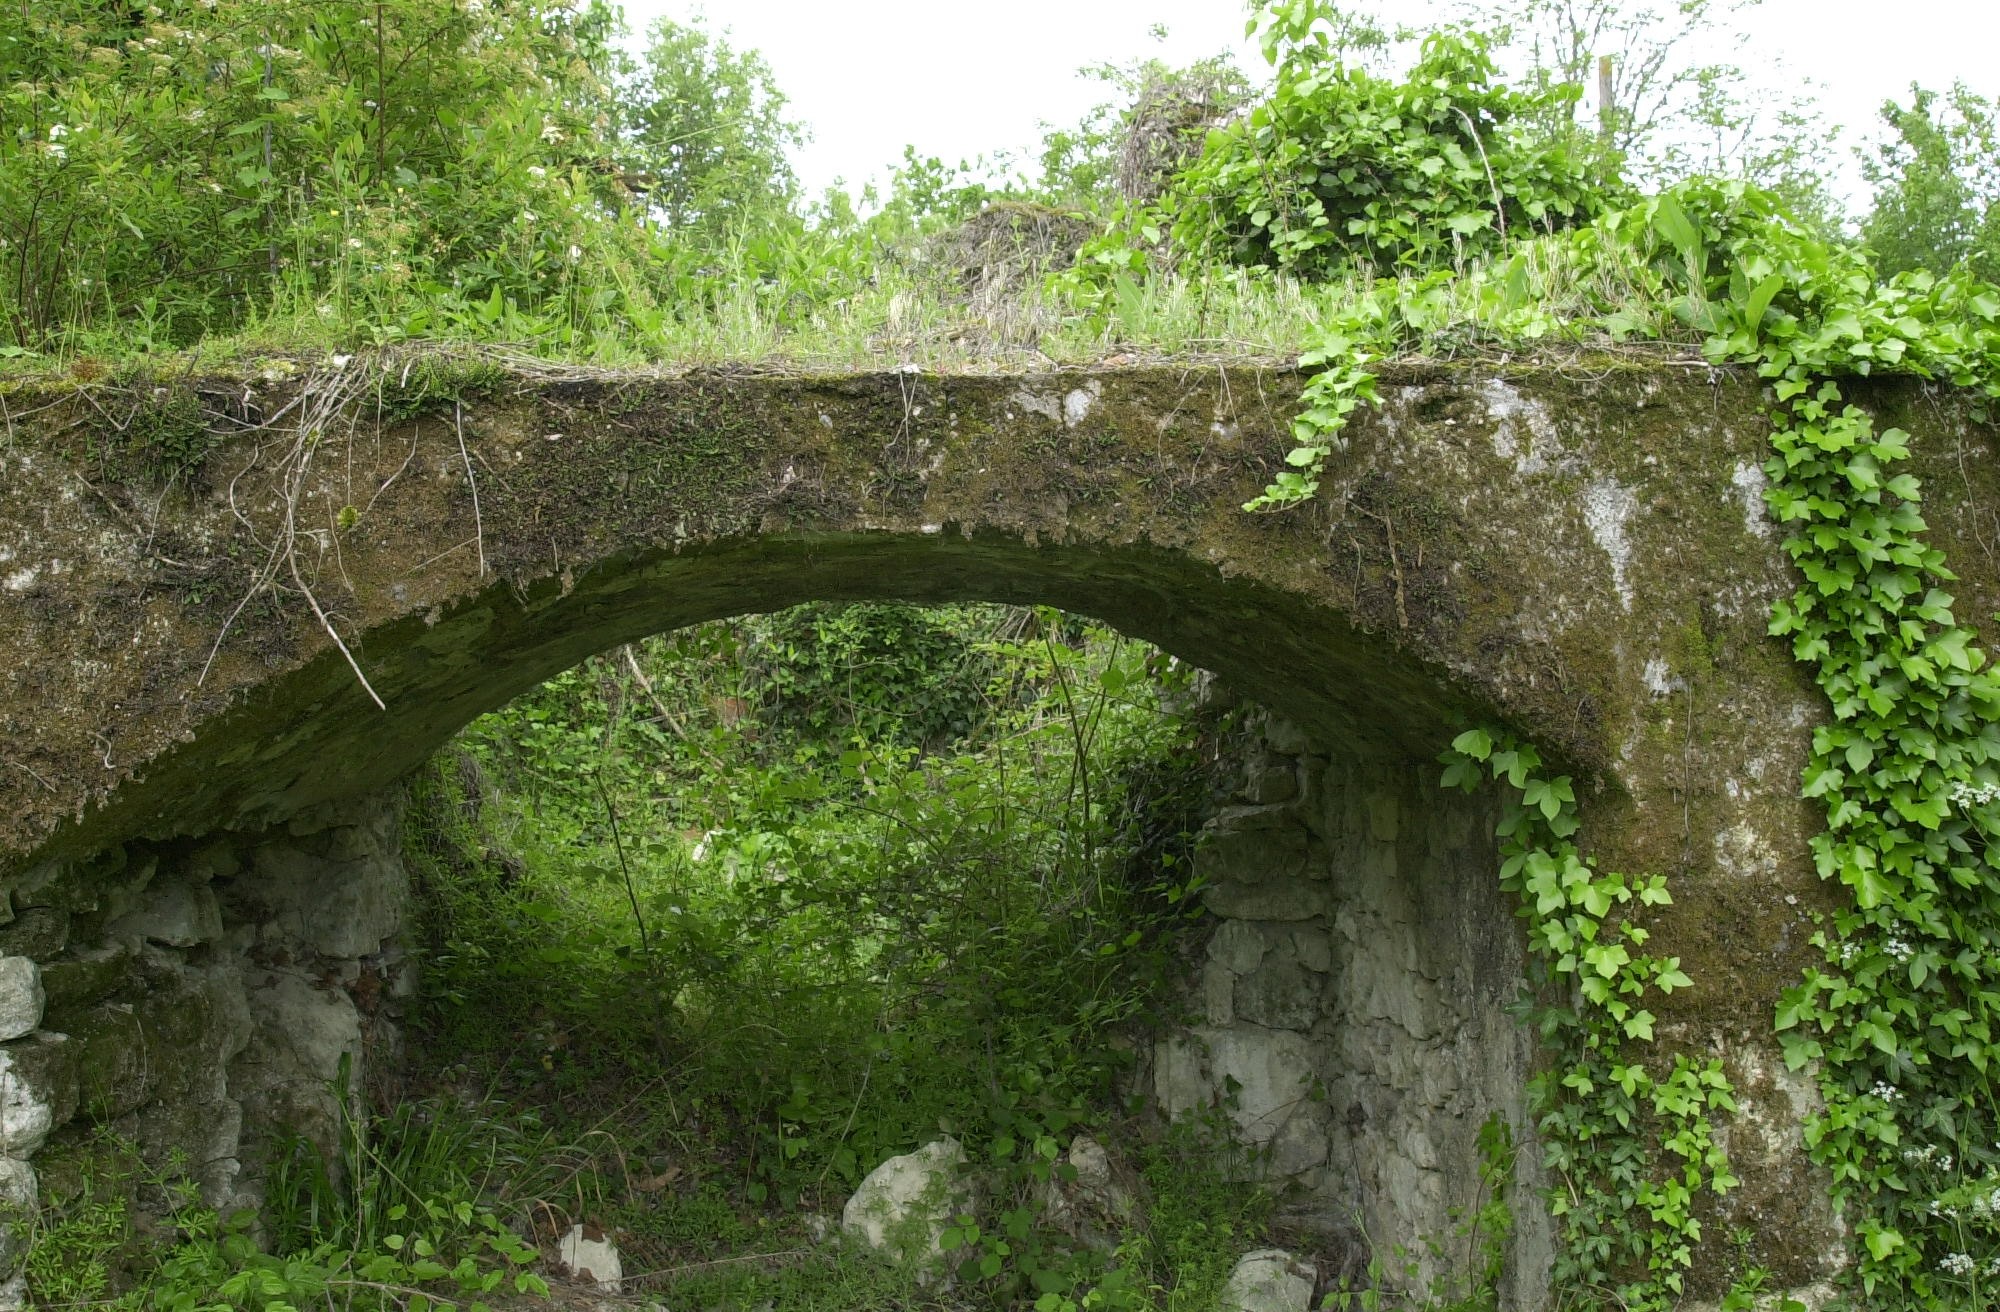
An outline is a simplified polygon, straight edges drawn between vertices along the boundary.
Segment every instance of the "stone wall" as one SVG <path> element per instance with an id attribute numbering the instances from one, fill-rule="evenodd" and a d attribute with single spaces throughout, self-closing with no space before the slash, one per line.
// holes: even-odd
<path id="1" fill-rule="evenodd" d="M 1197 858 L 1213 919 L 1191 939 L 1181 1001 L 1192 1022 L 1156 1045 L 1141 1080 L 1170 1116 L 1220 1108 L 1253 1154 L 1246 1168 L 1282 1187 L 1288 1221 L 1324 1237 L 1322 1252 L 1359 1274 L 1368 1257 L 1450 1236 L 1457 1210 L 1477 1206 L 1478 1129 L 1496 1111 L 1527 1139 L 1522 1097 L 1531 1044 L 1505 1012 L 1522 976 L 1519 931 L 1495 884 L 1491 800 L 1441 794 L 1432 768 L 1367 760 L 1318 748 L 1288 724 L 1251 711 L 1224 748 L 1225 802 L 1207 829 Z M 276 829 L 114 851 L 77 865 L 40 868 L 14 892 L 0 950 L 0 1200 L 33 1206 L 36 1155 L 47 1143 L 108 1126 L 159 1167 L 178 1158 L 209 1204 L 225 1211 L 260 1205 L 269 1151 L 287 1134 L 337 1142 L 339 1077 L 356 1093 L 394 1074 L 400 1006 L 416 979 L 401 938 L 408 883 L 401 856 L 401 795 L 392 791 L 309 812 Z M 1548 1234 L 1530 1176 L 1517 1186 L 1514 1307 L 1536 1307 L 1549 1264 Z M 0 1264 L 19 1261 L 19 1242 L 0 1242 Z"/>
<path id="2" fill-rule="evenodd" d="M 1436 1273 L 1426 1243 L 1451 1238 L 1459 1215 L 1480 1205 L 1478 1133 L 1490 1114 L 1505 1118 L 1522 1148 L 1512 1198 L 1517 1220 L 1505 1307 L 1542 1307 L 1553 1250 L 1524 1092 L 1533 1054 L 1531 1038 L 1506 1012 L 1522 988 L 1523 952 L 1518 922 L 1497 886 L 1493 799 L 1441 791 L 1434 766 L 1366 760 L 1311 744 L 1292 726 L 1258 715 L 1248 721 L 1232 796 L 1205 831 L 1196 862 L 1215 921 L 1197 936 L 1186 1002 L 1193 1023 L 1161 1039 L 1143 1076 L 1164 1112 L 1177 1116 L 1221 1106 L 1253 1154 L 1246 1169 L 1279 1186 L 1287 1220 L 1323 1237 L 1322 1254 L 1358 1279 L 1373 1255 L 1398 1272 L 1398 1246 L 1418 1260 L 1425 1280 Z"/>
<path id="3" fill-rule="evenodd" d="M 132 1142 L 154 1168 L 176 1163 L 198 1183 L 205 1202 L 225 1212 L 259 1205 L 271 1147 L 292 1133 L 333 1144 L 338 1124 L 337 1082 L 346 1063 L 348 1087 L 358 1093 L 371 1073 L 367 1063 L 395 1053 L 399 1004 L 414 982 L 400 938 L 407 882 L 400 852 L 400 796 L 386 793 L 316 810 L 266 833 L 212 835 L 193 843 L 117 849 L 75 866 L 38 868 L 13 891 L 0 941 L 0 1199 L 21 1209 L 35 1205 L 37 1153 L 51 1142 L 105 1128 Z M 12 1230 L 0 1245 L 0 1263 L 18 1264 L 22 1247 Z M 20 1302 L 19 1276 L 0 1289 L 0 1307 Z"/>

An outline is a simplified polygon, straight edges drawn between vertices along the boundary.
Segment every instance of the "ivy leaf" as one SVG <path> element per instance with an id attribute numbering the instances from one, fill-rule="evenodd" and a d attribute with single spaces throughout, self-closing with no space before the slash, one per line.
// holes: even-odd
<path id="1" fill-rule="evenodd" d="M 1451 743 L 1452 750 L 1478 761 L 1485 761 L 1491 756 L 1493 749 L 1493 740 L 1490 734 L 1482 729 L 1472 729 L 1459 734 Z"/>

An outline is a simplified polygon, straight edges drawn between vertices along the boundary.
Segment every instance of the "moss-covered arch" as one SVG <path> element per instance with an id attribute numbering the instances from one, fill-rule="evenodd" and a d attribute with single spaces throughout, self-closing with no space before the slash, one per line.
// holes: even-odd
<path id="1" fill-rule="evenodd" d="M 170 468 L 127 450 L 98 416 L 161 411 L 157 388 L 17 396 L 43 423 L 18 428 L 0 501 L 0 549 L 7 551 L 0 723 L 11 744 L 0 777 L 0 868 L 118 841 L 267 819 L 394 776 L 466 719 L 594 650 L 687 623 L 827 598 L 1042 601 L 1094 615 L 1203 665 L 1328 736 L 1420 757 L 1464 714 L 1506 717 L 1585 768 L 1607 764 L 1621 671 L 1604 666 L 1603 631 L 1628 611 L 1621 542 L 1546 487 L 1512 486 L 1523 444 L 1587 467 L 1557 428 L 1600 404 L 1571 378 L 1483 379 L 1414 374 L 1399 414 L 1359 432 L 1348 482 L 1329 506 L 1264 518 L 1240 512 L 1279 449 L 1299 380 L 1282 370 L 1145 370 L 1023 378 L 608 377 L 529 384 L 479 364 L 423 359 L 292 376 L 179 381 L 215 435 L 199 465 Z M 378 710 L 326 633 L 335 629 L 387 709 Z M 1547 577 L 1551 551 L 1578 567 L 1570 577 Z M 1415 437 L 1452 439 L 1425 458 Z M 1618 387 L 1650 391 L 1659 380 L 1633 376 Z"/>
<path id="2" fill-rule="evenodd" d="M 117 448 L 119 415 L 162 406 L 154 387 L 17 387 L 0 473 L 0 878 L 45 890 L 72 861 L 188 835 L 258 829 L 393 778 L 466 720 L 593 651 L 687 623 L 820 598 L 1038 601 L 1090 614 L 1204 666 L 1303 725 L 1313 750 L 1367 759 L 1421 808 L 1425 764 L 1460 717 L 1501 720 L 1578 773 L 1591 845 L 1609 865 L 1671 873 L 1677 905 L 1658 919 L 1654 947 L 1681 956 L 1694 980 L 1659 1017 L 1663 1044 L 1724 1054 L 1746 1105 L 1729 1144 L 1745 1183 L 1710 1230 L 1749 1226 L 1781 1280 L 1804 1284 L 1837 1262 L 1796 1137 L 1801 1082 L 1783 1072 L 1764 1038 L 1775 990 L 1803 964 L 1804 914 L 1825 898 L 1804 857 L 1813 818 L 1793 789 L 1820 703 L 1763 622 L 1792 581 L 1759 501 L 1767 424 L 1754 381 L 1669 362 L 1590 361 L 1564 370 L 1405 367 L 1384 373 L 1384 407 L 1355 426 L 1315 505 L 1277 517 L 1241 513 L 1282 450 L 1299 382 L 1289 371 L 1198 366 L 1007 377 L 686 375 L 520 379 L 486 365 L 404 359 L 178 381 L 214 440 L 198 464 L 170 469 Z M 1991 432 L 1927 400 L 1928 426 L 1990 444 Z M 377 711 L 325 629 L 331 624 L 387 706 Z M 1410 829 L 1386 840 L 1405 872 L 1423 861 Z M 1378 800 L 1357 794 L 1357 823 L 1373 834 Z M 1872 401 L 1894 412 L 1921 398 L 1887 391 Z"/>

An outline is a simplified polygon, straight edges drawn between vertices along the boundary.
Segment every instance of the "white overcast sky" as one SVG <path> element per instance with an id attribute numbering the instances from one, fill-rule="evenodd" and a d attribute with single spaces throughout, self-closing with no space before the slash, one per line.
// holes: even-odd
<path id="1" fill-rule="evenodd" d="M 977 4 L 959 0 L 623 0 L 635 30 L 660 14 L 683 21 L 700 13 L 737 46 L 760 49 L 812 138 L 794 164 L 810 195 L 841 179 L 852 186 L 885 174 L 907 144 L 951 162 L 1004 148 L 1023 152 L 1039 142 L 1041 123 L 1069 124 L 1106 97 L 1104 86 L 1076 76 L 1082 66 L 1156 56 L 1176 65 L 1233 48 L 1245 69 L 1260 77 L 1265 66 L 1242 38 L 1247 11 L 1239 0 L 1010 0 Z M 1881 101 L 1905 95 L 1912 80 L 1941 89 L 1959 78 L 1984 95 L 2000 94 L 2000 0 L 1766 0 L 1744 22 L 1752 37 L 1739 62 L 1785 87 L 1807 77 L 1821 84 L 1820 100 L 1851 146 L 1875 134 Z M 1398 20 L 1417 21 L 1428 7 L 1425 0 L 1387 0 L 1377 9 Z M 1168 29 L 1165 43 L 1148 35 L 1155 23 Z M 1856 175 L 1842 188 L 1851 194 L 1860 186 Z"/>

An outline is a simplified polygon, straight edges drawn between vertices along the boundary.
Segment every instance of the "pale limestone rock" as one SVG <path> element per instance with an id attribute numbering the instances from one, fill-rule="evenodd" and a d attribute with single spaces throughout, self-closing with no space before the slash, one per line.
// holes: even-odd
<path id="1" fill-rule="evenodd" d="M 41 1023 L 45 1002 L 45 998 L 39 965 L 24 956 L 0 957 L 0 1041 L 15 1039 L 33 1032 Z"/>
<path id="2" fill-rule="evenodd" d="M 55 1122 L 53 1102 L 49 1092 L 39 1088 L 25 1076 L 13 1052 L 0 1048 L 0 1155 L 10 1158 L 24 1159 L 32 1156 L 44 1143 Z"/>
<path id="3" fill-rule="evenodd" d="M 9 1157 L 0 1159 L 0 1205 L 27 1212 L 37 1207 L 38 1189 L 38 1178 L 34 1167 L 26 1160 Z"/>
<path id="4" fill-rule="evenodd" d="M 623 1278 L 620 1254 L 614 1242 L 599 1229 L 578 1224 L 571 1227 L 560 1242 L 559 1260 L 574 1278 L 593 1280 L 600 1292 L 615 1294 L 620 1292 Z"/>
<path id="5" fill-rule="evenodd" d="M 883 1161 L 861 1183 L 842 1211 L 842 1229 L 874 1249 L 934 1262 L 942 1257 L 941 1235 L 954 1216 L 972 1207 L 972 1187 L 963 1174 L 967 1156 L 957 1140 L 945 1137 L 910 1153 Z"/>
<path id="6" fill-rule="evenodd" d="M 1255 970 L 1262 961 L 1268 946 L 1265 936 L 1254 925 L 1238 920 L 1223 921 L 1212 935 L 1206 949 L 1208 957 L 1236 975 L 1246 975 Z"/>
<path id="7" fill-rule="evenodd" d="M 1270 1173 L 1288 1177 L 1323 1163 L 1328 1153 L 1327 1108 L 1316 1098 L 1312 1040 L 1299 1033 L 1240 1024 L 1228 1027 L 1207 1027 L 1171 1036 L 1155 1051 L 1155 1097 L 1169 1118 L 1196 1112 L 1222 1101 L 1233 1080 L 1236 1092 L 1229 1113 L 1243 1144 L 1271 1148 Z"/>
<path id="8" fill-rule="evenodd" d="M 1247 1254 L 1236 1264 L 1218 1300 L 1216 1312 L 1309 1312 L 1315 1282 L 1311 1268 L 1283 1250 L 1265 1249 Z"/>

